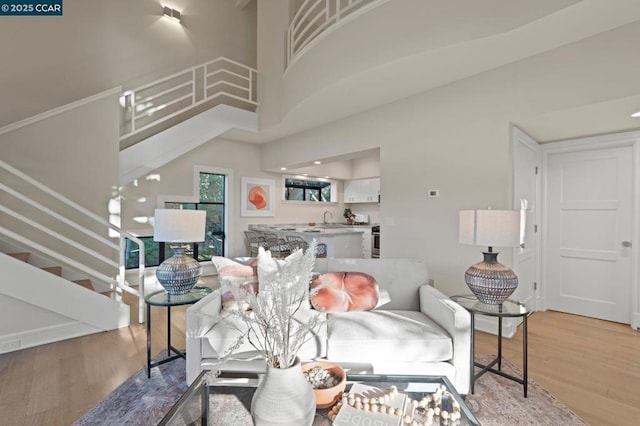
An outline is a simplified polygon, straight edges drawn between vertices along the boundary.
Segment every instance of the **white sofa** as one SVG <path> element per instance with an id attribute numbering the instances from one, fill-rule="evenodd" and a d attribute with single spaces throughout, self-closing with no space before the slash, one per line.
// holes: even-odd
<path id="1" fill-rule="evenodd" d="M 303 346 L 299 354 L 301 359 L 327 359 L 339 363 L 349 370 L 381 374 L 446 375 L 460 394 L 468 394 L 470 381 L 470 315 L 465 309 L 428 284 L 428 272 L 425 264 L 419 261 L 391 259 L 359 259 L 329 258 L 316 260 L 315 272 L 366 272 L 375 278 L 381 291 L 387 290 L 391 301 L 373 310 L 332 314 L 324 314 L 311 309 L 301 315 L 327 315 L 327 321 L 317 335 Z M 203 369 L 220 368 L 220 357 L 239 333 L 227 321 L 221 321 L 222 311 L 221 292 L 216 290 L 188 309 L 186 322 L 187 382 L 191 383 Z M 222 370 L 264 371 L 265 363 L 257 359 L 251 347 L 246 344 L 234 352 L 234 361 L 226 361 Z"/>

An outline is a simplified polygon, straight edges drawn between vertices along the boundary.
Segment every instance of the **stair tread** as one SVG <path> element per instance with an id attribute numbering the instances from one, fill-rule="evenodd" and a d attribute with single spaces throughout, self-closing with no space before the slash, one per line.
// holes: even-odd
<path id="1" fill-rule="evenodd" d="M 78 280 L 74 280 L 73 282 L 81 286 L 90 290 L 94 290 L 94 288 L 90 279 L 82 279 Z"/>
<path id="2" fill-rule="evenodd" d="M 60 266 L 54 266 L 50 267 L 46 267 L 40 268 L 43 270 L 51 273 L 55 275 L 60 276 L 62 275 L 62 267 Z"/>
<path id="3" fill-rule="evenodd" d="M 17 259 L 28 263 L 28 260 L 30 256 L 30 253 L 28 252 L 17 252 L 15 253 L 7 253 L 8 255 Z"/>

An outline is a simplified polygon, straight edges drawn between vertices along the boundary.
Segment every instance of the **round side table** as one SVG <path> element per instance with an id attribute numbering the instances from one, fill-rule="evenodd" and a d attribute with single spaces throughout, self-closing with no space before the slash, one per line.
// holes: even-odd
<path id="1" fill-rule="evenodd" d="M 147 348 L 147 373 L 149 379 L 151 368 L 174 360 L 178 358 L 182 358 L 186 359 L 186 354 L 171 345 L 171 306 L 177 306 L 194 304 L 212 292 L 212 289 L 208 287 L 195 287 L 185 294 L 177 295 L 170 294 L 163 290 L 153 292 L 145 296 L 146 309 L 147 313 L 146 318 Z M 167 307 L 167 358 L 157 362 L 151 363 L 151 306 Z"/>
<path id="2" fill-rule="evenodd" d="M 493 305 L 482 303 L 473 294 L 461 295 L 453 296 L 450 298 L 471 313 L 471 353 L 470 390 L 473 395 L 474 391 L 474 384 L 477 379 L 487 372 L 493 373 L 514 381 L 523 385 L 525 398 L 527 397 L 528 383 L 527 360 L 528 356 L 527 337 L 527 318 L 529 311 L 525 305 L 519 302 L 512 300 L 507 300 L 499 305 Z M 502 371 L 502 324 L 503 318 L 515 318 L 521 316 L 523 323 L 523 346 L 522 350 L 523 360 L 523 377 L 517 377 Z M 475 315 L 481 315 L 498 318 L 498 355 L 492 361 L 485 365 L 474 361 L 475 353 Z M 475 367 L 479 367 L 480 371 L 475 374 Z M 497 369 L 493 368 L 497 363 Z"/>

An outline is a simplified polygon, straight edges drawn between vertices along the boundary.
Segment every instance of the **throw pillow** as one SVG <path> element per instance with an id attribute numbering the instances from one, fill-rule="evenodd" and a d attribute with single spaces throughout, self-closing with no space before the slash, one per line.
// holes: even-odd
<path id="1" fill-rule="evenodd" d="M 311 288 L 321 285 L 324 286 L 311 298 L 311 303 L 314 308 L 320 311 L 332 313 L 352 311 L 361 311 L 374 309 L 377 306 L 380 293 L 375 278 L 368 274 L 359 272 L 333 272 L 320 275 L 313 280 Z"/>
<path id="2" fill-rule="evenodd" d="M 242 259 L 246 264 L 237 262 L 228 258 L 217 256 L 212 256 L 212 262 L 216 269 L 218 274 L 218 278 L 220 282 L 222 302 L 223 309 L 234 310 L 249 310 L 248 304 L 240 303 L 236 300 L 234 289 L 236 293 L 240 290 L 246 292 L 253 292 L 257 294 L 259 290 L 256 266 L 256 259 Z"/>
<path id="3" fill-rule="evenodd" d="M 303 251 L 299 249 L 296 250 L 284 259 L 276 259 L 271 256 L 271 252 L 260 247 L 257 260 L 257 271 L 259 286 L 259 292 L 264 292 L 269 291 L 269 284 L 277 279 L 279 272 L 294 273 L 304 255 Z M 305 293 L 300 295 L 303 299 L 303 305 L 308 306 L 308 285 L 305 284 L 300 287 Z"/>

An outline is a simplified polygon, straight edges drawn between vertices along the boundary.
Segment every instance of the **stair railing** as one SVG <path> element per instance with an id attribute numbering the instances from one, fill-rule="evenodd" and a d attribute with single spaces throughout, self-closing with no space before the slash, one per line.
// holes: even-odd
<path id="1" fill-rule="evenodd" d="M 25 247 L 32 249 L 101 281 L 109 283 L 111 290 L 115 292 L 117 301 L 122 301 L 122 292 L 125 291 L 138 297 L 138 319 L 141 324 L 145 319 L 144 311 L 145 307 L 144 298 L 145 293 L 144 280 L 145 269 L 144 242 L 132 234 L 121 229 L 94 213 L 27 175 L 19 170 L 0 160 L 0 168 L 10 173 L 16 177 L 52 197 L 87 218 L 92 222 L 106 227 L 110 234 L 116 235 L 119 239 L 118 245 L 113 241 L 62 215 L 30 197 L 0 182 L 0 189 L 8 194 L 49 217 L 70 227 L 95 240 L 99 246 L 109 248 L 119 252 L 119 258 L 117 262 L 93 249 L 53 230 L 41 223 L 31 219 L 16 211 L 0 203 L 0 211 L 18 220 L 28 226 L 74 248 L 79 248 L 100 262 L 117 271 L 115 278 L 105 274 L 26 237 L 4 227 L 0 225 L 0 233 L 16 241 Z M 138 244 L 140 248 L 138 267 L 138 289 L 132 288 L 125 279 L 125 252 L 126 238 Z"/>
<path id="2" fill-rule="evenodd" d="M 254 111 L 258 105 L 256 88 L 257 76 L 257 70 L 225 57 L 221 57 L 214 60 L 198 65 L 190 67 L 171 75 L 123 93 L 120 102 L 123 112 L 124 119 L 120 139 L 123 140 L 204 104 L 213 101 L 218 98 L 226 98 L 228 104 L 231 99 L 244 108 Z"/>
<path id="3" fill-rule="evenodd" d="M 320 35 L 328 33 L 327 29 L 334 28 L 389 0 L 304 0 L 296 11 L 292 19 L 287 32 L 287 67 L 303 54 L 312 41 L 316 40 Z"/>

